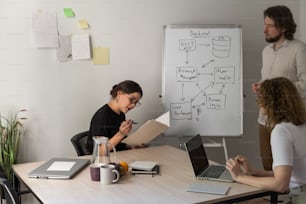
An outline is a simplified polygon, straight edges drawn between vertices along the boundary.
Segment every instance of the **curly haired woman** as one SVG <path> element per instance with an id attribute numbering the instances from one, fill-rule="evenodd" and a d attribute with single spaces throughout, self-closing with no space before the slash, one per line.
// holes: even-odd
<path id="1" fill-rule="evenodd" d="M 306 110 L 302 99 L 293 83 L 285 77 L 281 77 L 263 81 L 258 91 L 258 103 L 261 110 L 267 117 L 266 127 L 272 129 L 271 138 L 271 145 L 273 160 L 273 171 L 258 170 L 251 167 L 245 157 L 239 155 L 234 158 L 229 159 L 227 163 L 227 167 L 235 181 L 268 190 L 284 193 L 290 191 L 287 197 L 288 201 L 290 200 L 305 199 L 306 195 L 306 187 L 306 131 Z"/>

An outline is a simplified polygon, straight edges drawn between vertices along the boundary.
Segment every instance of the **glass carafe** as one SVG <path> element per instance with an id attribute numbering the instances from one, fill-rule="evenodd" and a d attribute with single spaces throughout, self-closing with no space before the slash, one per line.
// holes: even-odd
<path id="1" fill-rule="evenodd" d="M 112 147 L 114 158 L 116 157 L 116 151 L 114 146 L 109 142 L 107 137 L 101 136 L 95 136 L 94 138 L 93 136 L 94 143 L 94 147 L 92 157 L 92 161 L 93 163 L 106 164 L 111 163 L 110 154 L 110 146 Z"/>

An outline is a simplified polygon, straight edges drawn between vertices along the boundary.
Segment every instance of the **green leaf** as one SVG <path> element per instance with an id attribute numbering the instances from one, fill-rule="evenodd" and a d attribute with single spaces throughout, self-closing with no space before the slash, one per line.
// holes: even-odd
<path id="1" fill-rule="evenodd" d="M 22 125 L 20 121 L 25 119 L 27 119 L 23 117 L 21 118 L 18 117 L 18 112 L 27 111 L 23 109 L 23 110 L 18 111 L 10 117 L 7 117 L 3 116 L 0 112 L 0 166 L 3 170 L 10 181 L 12 182 L 13 178 L 13 176 L 12 165 L 16 163 L 17 159 L 20 140 L 21 135 L 21 131 Z"/>

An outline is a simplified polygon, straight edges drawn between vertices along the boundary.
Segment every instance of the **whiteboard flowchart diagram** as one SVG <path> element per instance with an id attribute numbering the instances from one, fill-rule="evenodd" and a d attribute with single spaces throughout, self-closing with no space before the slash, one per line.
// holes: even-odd
<path id="1" fill-rule="evenodd" d="M 226 86 L 235 83 L 235 68 L 233 65 L 229 65 L 220 67 L 214 66 L 215 59 L 211 59 L 207 62 L 205 62 L 199 67 L 185 66 L 190 63 L 188 58 L 192 53 L 197 51 L 197 40 L 193 39 L 178 39 L 179 51 L 184 52 L 186 59 L 185 64 L 176 68 L 176 82 L 182 84 L 181 89 L 181 96 L 177 102 L 170 103 L 170 108 L 171 118 L 174 120 L 190 119 L 191 121 L 195 116 L 198 121 L 200 119 L 199 115 L 203 113 L 202 108 L 224 110 L 226 107 L 226 94 L 227 96 Z M 230 56 L 230 42 L 231 38 L 228 36 L 213 36 L 211 42 L 206 40 L 206 46 L 211 49 L 212 56 L 218 58 L 226 58 Z M 192 83 L 198 90 L 193 97 L 189 98 L 189 103 L 184 102 L 186 98 L 184 94 L 184 83 Z M 205 90 L 219 85 L 220 89 L 214 89 L 218 92 L 208 94 Z M 198 83 L 200 77 L 205 78 L 207 83 L 202 88 Z M 200 104 L 193 103 L 197 97 L 202 97 Z M 196 114 L 194 117 L 192 109 L 196 109 Z M 206 38 L 210 36 L 203 36 Z"/>
<path id="2" fill-rule="evenodd" d="M 194 128 L 198 128 L 198 133 L 207 131 L 200 126 L 207 124 L 216 127 L 218 122 L 222 125 L 226 122 L 221 119 L 230 119 L 231 114 L 236 112 L 240 115 L 241 109 L 241 73 L 241 61 L 240 38 L 237 33 L 226 29 L 212 29 L 208 28 L 202 29 L 194 29 L 192 28 L 183 30 L 169 29 L 168 37 L 165 41 L 164 60 L 164 92 L 163 99 L 166 109 L 170 111 L 171 123 L 189 124 Z M 235 123 L 241 122 L 239 117 Z M 215 134 L 215 129 L 210 131 Z"/>

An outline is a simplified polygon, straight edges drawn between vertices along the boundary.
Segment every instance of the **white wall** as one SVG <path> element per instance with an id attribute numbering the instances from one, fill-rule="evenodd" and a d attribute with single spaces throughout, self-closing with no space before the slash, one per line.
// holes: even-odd
<path id="1" fill-rule="evenodd" d="M 299 24 L 299 0 L 188 0 L 46 0 L 0 0 L 0 21 L 1 25 L 0 42 L 0 110 L 5 111 L 11 108 L 28 108 L 28 119 L 25 125 L 26 130 L 21 142 L 20 161 L 44 160 L 54 156 L 71 156 L 76 155 L 70 141 L 71 136 L 78 132 L 88 129 L 91 117 L 98 108 L 109 100 L 109 91 L 114 84 L 125 79 L 131 79 L 139 82 L 143 88 L 144 94 L 142 101 L 142 106 L 130 112 L 127 116 L 141 123 L 160 114 L 162 110 L 160 98 L 161 90 L 162 66 L 162 47 L 163 25 L 170 24 L 241 24 L 243 28 L 243 54 L 245 101 L 245 135 L 241 138 L 228 140 L 230 155 L 238 153 L 245 154 L 255 161 L 259 161 L 256 123 L 257 109 L 255 98 L 251 92 L 250 87 L 251 83 L 258 80 L 260 76 L 261 58 L 261 51 L 265 44 L 263 37 L 263 10 L 270 5 L 283 4 L 290 6 Z M 32 43 L 31 21 L 33 12 L 39 9 L 43 12 L 56 12 L 58 16 L 59 34 L 90 33 L 93 46 L 105 46 L 110 48 L 110 65 L 93 65 L 91 61 L 74 61 L 63 63 L 57 62 L 55 49 L 37 49 Z M 79 19 L 86 19 L 92 27 L 88 30 L 80 30 L 76 24 Z M 72 7 L 77 17 L 68 19 L 64 17 L 62 10 L 66 7 Z M 163 143 L 168 143 L 166 138 Z"/>

